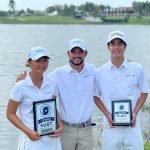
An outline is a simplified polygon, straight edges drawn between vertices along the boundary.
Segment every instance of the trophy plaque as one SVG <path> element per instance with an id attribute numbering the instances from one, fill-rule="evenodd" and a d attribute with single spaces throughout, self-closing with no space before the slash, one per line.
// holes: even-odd
<path id="1" fill-rule="evenodd" d="M 120 101 L 112 101 L 112 115 L 113 125 L 116 126 L 131 126 L 132 124 L 132 111 L 131 100 L 122 100 Z"/>
<path id="2" fill-rule="evenodd" d="M 34 125 L 34 130 L 38 132 L 41 136 L 45 135 L 52 134 L 57 130 L 57 116 L 56 103 L 56 99 L 46 99 L 48 100 L 34 101 L 33 104 L 33 109 Z"/>

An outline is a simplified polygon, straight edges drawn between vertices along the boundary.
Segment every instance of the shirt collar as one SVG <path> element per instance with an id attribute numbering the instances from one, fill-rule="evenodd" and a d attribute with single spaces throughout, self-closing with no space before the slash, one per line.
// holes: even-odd
<path id="1" fill-rule="evenodd" d="M 25 82 L 29 85 L 34 86 L 30 76 L 28 72 L 26 79 L 24 79 L 28 82 Z"/>
<path id="2" fill-rule="evenodd" d="M 33 86 L 35 86 L 32 81 L 31 77 L 30 76 L 28 72 L 26 79 L 24 80 L 26 80 L 28 85 Z M 47 81 L 49 79 L 44 75 L 43 76 L 43 82 L 41 88 L 46 85 L 50 83 Z"/>
<path id="3" fill-rule="evenodd" d="M 124 68 L 123 67 L 127 69 L 129 64 L 129 61 L 125 58 L 123 62 L 120 67 L 120 68 Z M 108 69 L 110 69 L 114 67 L 115 67 L 112 63 L 110 59 L 107 64 L 108 65 Z"/>
<path id="4" fill-rule="evenodd" d="M 66 70 L 68 74 L 72 73 L 73 72 L 78 72 L 72 68 L 69 63 L 66 65 L 65 71 Z M 85 63 L 84 62 L 84 67 L 81 72 L 83 72 L 87 70 L 89 70 L 89 69 Z"/>

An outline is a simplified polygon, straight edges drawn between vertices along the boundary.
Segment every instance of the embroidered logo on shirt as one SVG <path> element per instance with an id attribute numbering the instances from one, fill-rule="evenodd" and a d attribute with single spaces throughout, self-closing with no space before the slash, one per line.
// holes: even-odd
<path id="1" fill-rule="evenodd" d="M 46 91 L 48 92 L 45 92 L 45 94 L 49 94 L 53 92 L 50 91 Z"/>
<path id="2" fill-rule="evenodd" d="M 127 77 L 134 76 L 136 75 L 132 74 L 126 74 L 125 76 Z"/>
<path id="3" fill-rule="evenodd" d="M 92 75 L 90 74 L 86 75 L 84 75 L 84 78 L 86 78 Z"/>

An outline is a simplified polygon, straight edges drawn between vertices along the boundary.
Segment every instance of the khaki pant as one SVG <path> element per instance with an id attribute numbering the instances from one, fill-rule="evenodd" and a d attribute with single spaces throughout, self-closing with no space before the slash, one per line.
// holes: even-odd
<path id="1" fill-rule="evenodd" d="M 92 150 L 93 148 L 93 135 L 92 128 L 91 126 L 80 128 L 75 127 L 71 127 L 64 125 L 64 130 L 60 137 L 60 138 L 62 145 L 62 150 Z"/>

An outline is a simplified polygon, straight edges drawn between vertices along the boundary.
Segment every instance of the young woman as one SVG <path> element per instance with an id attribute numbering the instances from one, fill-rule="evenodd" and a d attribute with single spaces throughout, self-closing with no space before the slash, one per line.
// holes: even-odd
<path id="1" fill-rule="evenodd" d="M 49 58 L 48 53 L 46 49 L 41 47 L 33 47 L 29 52 L 27 61 L 31 70 L 25 79 L 20 81 L 16 83 L 11 92 L 10 97 L 8 104 L 7 111 L 7 117 L 10 121 L 13 124 L 22 131 L 20 135 L 19 143 L 18 146 L 18 150 L 42 150 L 40 149 L 47 150 L 61 150 L 61 146 L 60 141 L 58 136 L 60 135 L 63 130 L 63 127 L 60 118 L 59 114 L 57 112 L 57 119 L 58 129 L 54 132 L 56 133 L 48 135 L 42 136 L 41 137 L 39 133 L 35 131 L 34 132 L 34 127 L 33 106 L 33 101 L 37 101 L 51 99 L 55 98 L 57 95 L 57 87 L 54 81 L 50 79 L 45 77 L 43 74 L 47 69 L 48 68 Z M 16 114 L 17 110 L 19 110 L 19 115 Z"/>

